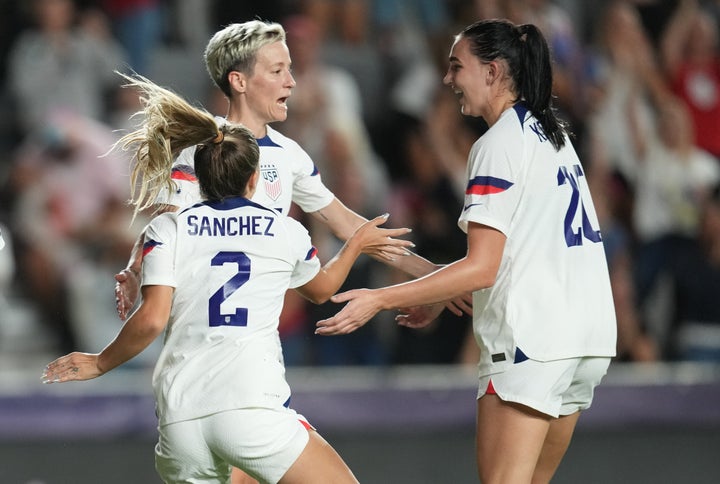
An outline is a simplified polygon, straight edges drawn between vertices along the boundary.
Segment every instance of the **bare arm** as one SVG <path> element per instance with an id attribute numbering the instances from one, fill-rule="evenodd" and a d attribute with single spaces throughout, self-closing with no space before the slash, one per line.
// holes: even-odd
<path id="1" fill-rule="evenodd" d="M 471 223 L 468 232 L 468 251 L 465 257 L 425 277 L 404 283 L 373 290 L 364 289 L 348 291 L 332 297 L 333 302 L 349 302 L 336 316 L 318 322 L 316 332 L 323 335 L 346 334 L 359 328 L 380 311 L 384 310 L 432 304 L 448 300 L 465 293 L 493 286 L 499 267 L 506 238 L 504 234 L 487 226 Z"/>
<path id="2" fill-rule="evenodd" d="M 334 257 L 324 265 L 318 274 L 311 281 L 296 289 L 299 293 L 316 304 L 320 304 L 328 300 L 340 287 L 345 280 L 353 264 L 359 255 L 373 246 L 390 244 L 394 247 L 404 250 L 412 244 L 410 241 L 394 239 L 388 240 L 392 237 L 397 237 L 407 234 L 410 230 L 405 228 L 397 229 L 382 229 L 377 226 L 387 222 L 387 214 L 364 223 L 358 228 Z"/>
<path id="3" fill-rule="evenodd" d="M 344 241 L 348 239 L 352 234 L 366 219 L 349 209 L 336 197 L 328 206 L 310 214 L 316 219 L 326 224 L 339 239 Z M 381 246 L 362 251 L 377 260 L 416 278 L 427 275 L 441 268 L 437 265 L 413 252 L 408 257 L 394 257 L 400 253 L 388 247 Z M 468 294 L 461 294 L 446 303 L 446 306 L 450 311 L 459 316 L 463 313 L 471 314 L 472 309 Z"/>
<path id="4" fill-rule="evenodd" d="M 327 225 L 336 237 L 343 241 L 347 241 L 360 226 L 368 220 L 350 209 L 339 200 L 335 198 L 328 206 L 310 214 L 316 219 Z M 390 266 L 400 270 L 413 277 L 420 277 L 440 268 L 427 260 L 414 253 L 407 257 L 394 257 L 403 254 L 399 251 L 395 250 L 390 246 L 379 245 L 367 248 L 363 252 L 380 261 Z"/>
<path id="5" fill-rule="evenodd" d="M 169 318 L 174 288 L 166 286 L 144 286 L 142 292 L 143 302 L 126 322 L 114 340 L 98 354 L 74 352 L 59 358 L 47 365 L 42 377 L 44 383 L 51 383 L 92 379 L 100 376 L 135 357 L 151 344 L 164 329 Z"/>
<path id="6" fill-rule="evenodd" d="M 691 32 L 694 16 L 698 11 L 698 4 L 697 0 L 680 0 L 672 15 L 666 25 L 660 39 L 660 49 L 661 59 L 665 73 L 670 78 L 674 77 L 680 64 L 683 60 L 684 50 L 686 46 L 688 36 Z"/>

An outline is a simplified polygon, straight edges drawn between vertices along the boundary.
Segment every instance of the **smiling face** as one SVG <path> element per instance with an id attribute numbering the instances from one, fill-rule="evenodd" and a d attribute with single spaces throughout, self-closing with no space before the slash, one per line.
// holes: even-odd
<path id="1" fill-rule="evenodd" d="M 443 79 L 444 84 L 450 86 L 458 97 L 461 107 L 461 112 L 465 115 L 478 117 L 483 115 L 484 106 L 487 105 L 488 87 L 485 81 L 488 76 L 488 65 L 481 62 L 479 58 L 471 53 L 469 42 L 466 37 L 459 37 L 452 46 L 449 58 L 449 68 Z"/>
<path id="2" fill-rule="evenodd" d="M 279 121 L 284 121 L 287 117 L 287 100 L 291 94 L 292 89 L 296 84 L 290 70 L 291 66 L 291 61 L 288 49 L 284 42 L 275 42 L 264 46 L 258 51 L 252 75 L 244 78 L 243 88 L 245 103 L 249 111 L 242 121 L 246 126 L 253 127 Z"/>

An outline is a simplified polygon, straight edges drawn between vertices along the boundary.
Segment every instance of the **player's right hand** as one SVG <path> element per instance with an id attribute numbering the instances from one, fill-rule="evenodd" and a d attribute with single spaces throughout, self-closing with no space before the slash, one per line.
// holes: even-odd
<path id="1" fill-rule="evenodd" d="M 116 282 L 115 289 L 116 308 L 119 318 L 124 321 L 126 320 L 130 311 L 134 306 L 139 294 L 139 280 L 135 272 L 127 268 L 115 275 Z"/>
<path id="2" fill-rule="evenodd" d="M 102 375 L 103 371 L 98 366 L 98 354 L 94 354 L 77 352 L 74 352 L 57 359 L 47 365 L 44 370 L 41 376 L 42 382 L 46 384 L 66 382 L 69 381 L 79 381 L 92 379 Z"/>

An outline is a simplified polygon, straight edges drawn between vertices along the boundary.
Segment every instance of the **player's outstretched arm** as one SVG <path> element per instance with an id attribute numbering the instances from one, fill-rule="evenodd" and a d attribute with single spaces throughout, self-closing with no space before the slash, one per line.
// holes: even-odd
<path id="1" fill-rule="evenodd" d="M 442 268 L 412 251 L 408 257 L 397 257 L 399 253 L 397 249 L 387 245 L 380 244 L 366 248 L 363 252 L 378 260 L 415 278 L 422 277 Z M 328 206 L 311 214 L 320 221 L 328 225 L 334 234 L 341 240 L 347 240 L 351 235 L 366 219 L 347 207 L 336 197 Z M 456 315 L 472 314 L 472 295 L 468 293 L 444 302 L 446 308 Z"/>
<path id="2" fill-rule="evenodd" d="M 495 279 L 502 257 L 506 238 L 504 234 L 490 227 L 471 222 L 468 231 L 468 251 L 465 257 L 421 278 L 395 285 L 372 290 L 368 289 L 358 289 L 336 294 L 330 299 L 336 303 L 347 303 L 335 316 L 316 322 L 316 334 L 325 335 L 347 334 L 356 330 L 365 324 L 380 311 L 441 303 L 463 294 L 490 287 L 495 283 Z M 422 325 L 427 318 L 418 316 L 406 321 L 413 325 Z"/>
<path id="3" fill-rule="evenodd" d="M 136 356 L 151 344 L 164 329 L 169 318 L 174 288 L 167 286 L 144 286 L 142 292 L 143 302 L 126 322 L 116 337 L 107 347 L 97 354 L 74 352 L 57 359 L 47 365 L 41 376 L 43 383 L 53 383 L 88 380 L 98 377 L 117 367 Z"/>
<path id="4" fill-rule="evenodd" d="M 370 247 L 387 246 L 392 248 L 402 254 L 409 254 L 406 248 L 414 246 L 411 241 L 394 238 L 407 234 L 411 231 L 406 228 L 386 229 L 378 227 L 387 221 L 388 213 L 362 224 L 346 242 L 339 252 L 328 262 L 312 280 L 297 289 L 300 294 L 316 304 L 320 304 L 328 300 L 340 287 L 345 280 L 357 257 Z"/>

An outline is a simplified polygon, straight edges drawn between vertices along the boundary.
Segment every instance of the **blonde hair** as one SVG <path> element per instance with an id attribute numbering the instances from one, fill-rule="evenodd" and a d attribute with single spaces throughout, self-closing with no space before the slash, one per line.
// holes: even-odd
<path id="1" fill-rule="evenodd" d="M 284 28 L 277 23 L 253 20 L 248 22 L 231 24 L 214 34 L 207 45 L 204 54 L 206 68 L 213 81 L 227 97 L 232 97 L 227 75 L 232 71 L 237 71 L 250 75 L 255 65 L 257 53 L 263 46 L 280 41 L 285 43 L 286 35 Z"/>
<path id="2" fill-rule="evenodd" d="M 248 178 L 258 167 L 259 149 L 252 133 L 242 125 L 230 124 L 218 127 L 213 116 L 205 110 L 191 105 L 178 95 L 140 76 L 132 77 L 120 73 L 128 82 L 125 86 L 135 88 L 139 93 L 143 109 L 132 116 L 143 116 L 144 122 L 140 128 L 120 138 L 112 149 L 134 150 L 134 162 L 131 173 L 131 202 L 136 214 L 154 205 L 158 195 L 163 188 L 172 191 L 177 188 L 171 177 L 173 161 L 183 149 L 198 145 L 195 154 L 195 167 L 202 193 L 208 198 L 219 199 L 230 196 L 244 196 Z"/>

